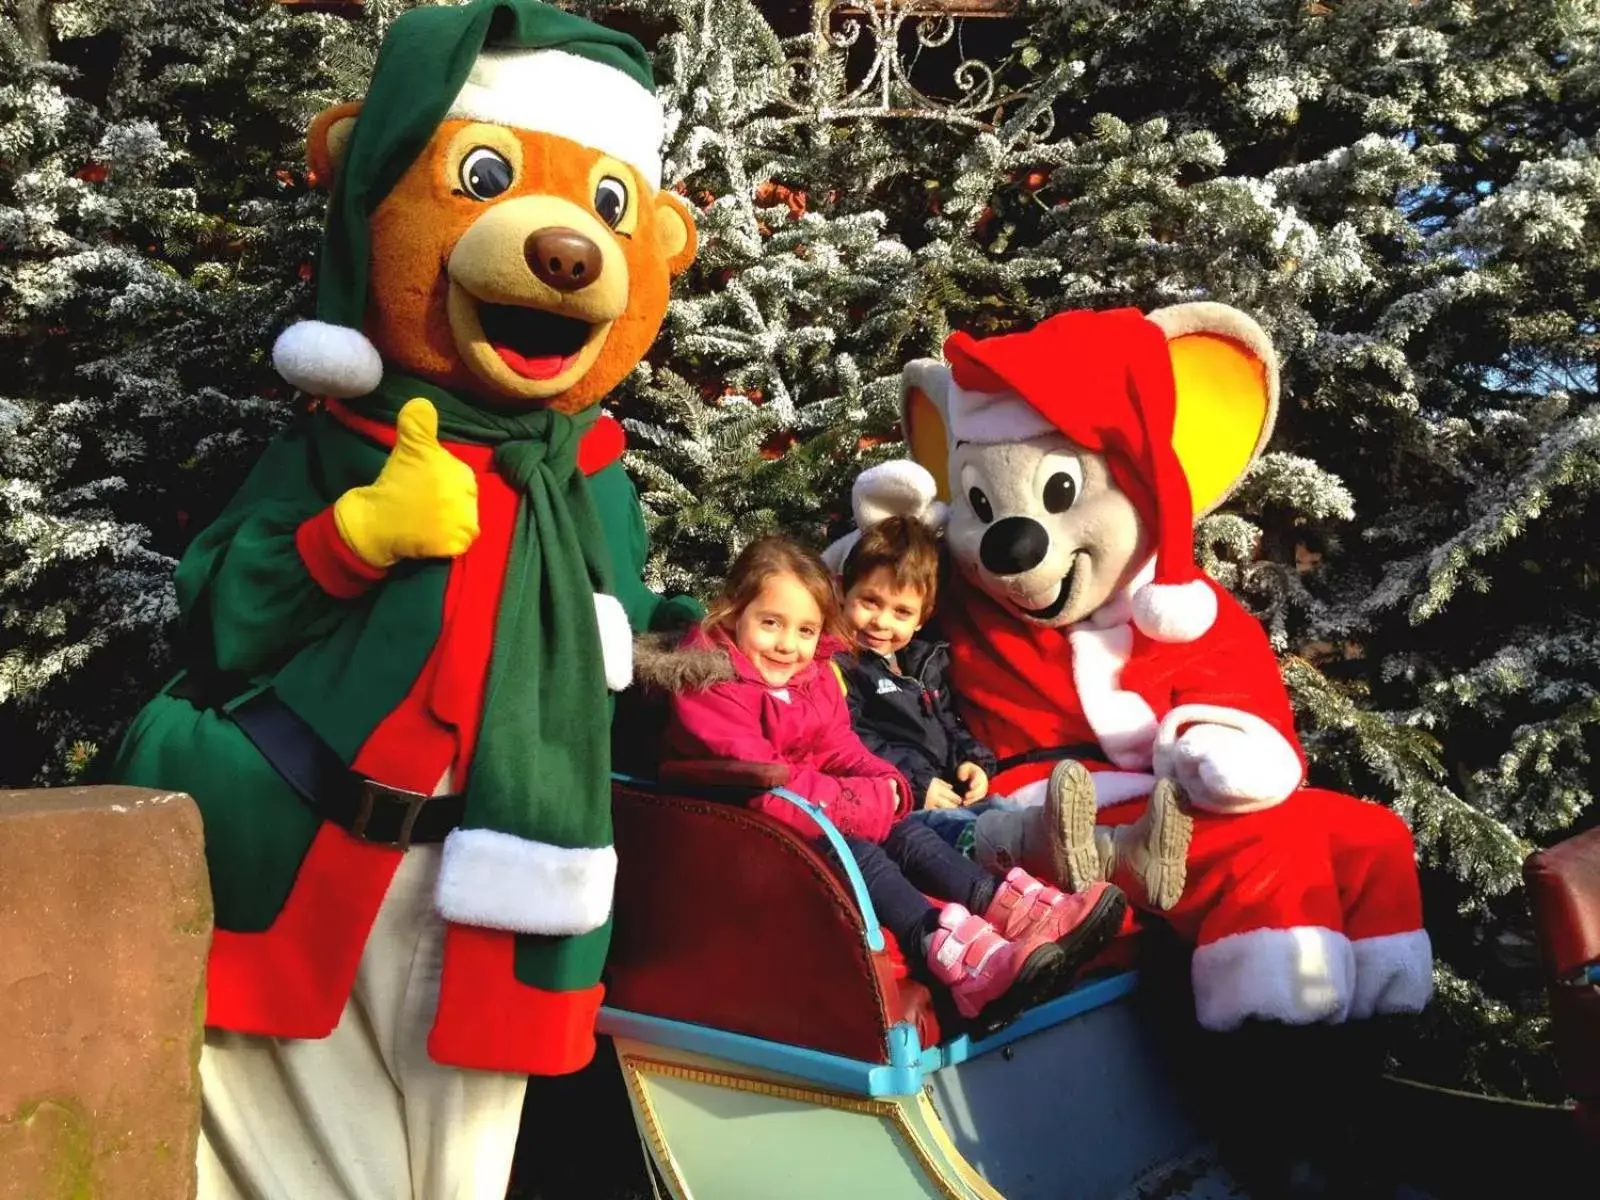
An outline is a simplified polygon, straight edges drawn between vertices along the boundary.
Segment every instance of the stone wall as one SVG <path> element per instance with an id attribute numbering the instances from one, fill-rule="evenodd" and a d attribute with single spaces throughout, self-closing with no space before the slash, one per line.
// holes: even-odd
<path id="1" fill-rule="evenodd" d="M 194 1164 L 199 1117 L 198 1065 L 204 1008 L 204 968 L 212 929 L 212 910 L 198 811 L 187 796 L 123 787 L 0 792 L 0 1200 L 188 1200 L 195 1192 Z"/>

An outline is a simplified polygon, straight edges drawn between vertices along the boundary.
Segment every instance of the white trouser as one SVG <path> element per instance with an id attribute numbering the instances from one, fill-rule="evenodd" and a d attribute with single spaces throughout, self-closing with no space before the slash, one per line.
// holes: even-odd
<path id="1" fill-rule="evenodd" d="M 322 1040 L 271 1039 L 208 1029 L 201 1058 L 203 1116 L 198 1158 L 199 1200 L 504 1200 L 526 1085 L 526 1076 L 449 1068 L 432 1062 L 425 1049 L 440 986 L 444 925 L 432 906 L 441 853 L 435 845 L 409 849 L 390 887 L 360 963 L 354 988 L 333 1034 Z"/>

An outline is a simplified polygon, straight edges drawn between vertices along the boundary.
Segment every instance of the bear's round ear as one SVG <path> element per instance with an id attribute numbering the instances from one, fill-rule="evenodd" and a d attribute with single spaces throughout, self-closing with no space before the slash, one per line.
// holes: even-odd
<path id="1" fill-rule="evenodd" d="M 1270 440 L 1277 414 L 1279 379 L 1277 357 L 1266 334 L 1250 316 L 1225 304 L 1197 301 L 1156 310 L 1147 316 L 1166 333 L 1173 366 L 1176 406 L 1173 445 L 1190 484 L 1195 518 L 1212 511 L 1226 499 Z"/>
<path id="2" fill-rule="evenodd" d="M 905 364 L 901 376 L 901 400 L 902 426 L 911 457 L 932 475 L 937 487 L 937 499 L 949 501 L 948 463 L 951 449 L 948 436 L 948 401 L 951 378 L 949 367 L 935 359 L 918 359 Z"/>
<path id="3" fill-rule="evenodd" d="M 307 133 L 307 156 L 311 185 L 331 191 L 336 174 L 342 162 L 362 106 L 362 102 L 356 101 L 333 106 L 322 111 L 313 119 Z"/>
<path id="4" fill-rule="evenodd" d="M 663 190 L 656 193 L 655 208 L 657 235 L 660 246 L 667 259 L 669 275 L 675 278 L 691 264 L 697 249 L 697 226 L 686 205 L 673 193 Z"/>

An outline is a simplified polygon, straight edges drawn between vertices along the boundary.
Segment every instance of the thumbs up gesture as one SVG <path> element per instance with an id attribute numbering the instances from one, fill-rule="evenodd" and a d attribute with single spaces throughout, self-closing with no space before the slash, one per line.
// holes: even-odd
<path id="1" fill-rule="evenodd" d="M 479 534 L 477 483 L 472 470 L 442 447 L 438 440 L 438 413 L 429 400 L 414 397 L 401 408 L 396 422 L 397 440 L 375 482 L 346 492 L 334 504 L 334 519 L 341 538 L 362 561 L 375 568 L 386 569 L 402 558 L 455 557 L 467 551 Z"/>

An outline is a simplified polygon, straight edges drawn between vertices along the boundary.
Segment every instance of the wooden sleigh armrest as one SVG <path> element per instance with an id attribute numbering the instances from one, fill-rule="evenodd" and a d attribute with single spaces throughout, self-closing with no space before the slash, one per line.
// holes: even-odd
<path id="1" fill-rule="evenodd" d="M 657 774 L 661 783 L 690 788 L 739 788 L 758 793 L 787 785 L 790 774 L 788 765 L 779 763 L 758 763 L 713 759 L 661 761 Z"/>

